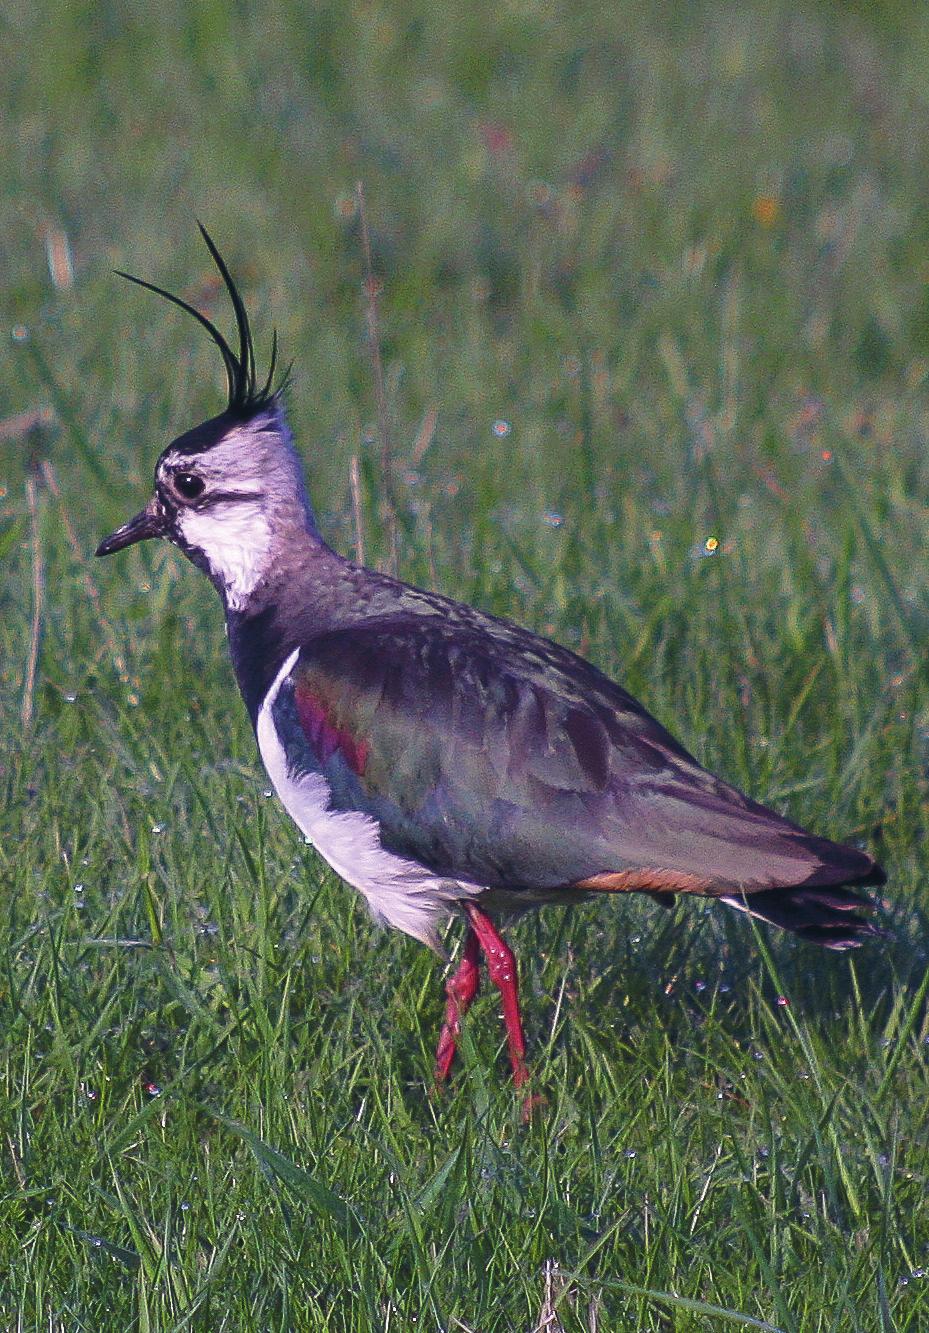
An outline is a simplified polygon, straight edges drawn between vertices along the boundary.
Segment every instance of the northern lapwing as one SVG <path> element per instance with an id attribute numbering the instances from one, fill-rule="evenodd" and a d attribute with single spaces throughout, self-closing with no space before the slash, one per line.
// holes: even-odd
<path id="1" fill-rule="evenodd" d="M 814 835 L 708 772 L 628 693 L 578 654 L 504 620 L 354 563 L 334 551 L 320 535 L 275 379 L 276 337 L 268 375 L 259 380 L 247 311 L 222 256 L 203 227 L 201 232 L 232 300 L 237 351 L 201 311 L 153 283 L 130 278 L 194 316 L 219 348 L 229 383 L 223 412 L 174 439 L 157 460 L 154 494 L 141 512 L 101 542 L 95 554 L 105 556 L 148 538 L 167 538 L 211 579 L 223 603 L 232 663 L 269 777 L 288 814 L 339 876 L 363 894 L 374 917 L 442 953 L 439 928 L 457 912 L 467 927 L 461 962 L 446 984 L 447 1002 L 436 1062 L 438 1080 L 450 1073 L 462 1017 L 477 994 L 481 953 L 500 993 L 514 1082 L 528 1078 L 515 960 L 494 921 L 548 903 L 574 903 L 592 894 L 704 895 L 836 951 L 853 948 L 882 932 L 859 912 L 874 903 L 852 887 L 883 884 L 886 876 L 870 854 Z"/>

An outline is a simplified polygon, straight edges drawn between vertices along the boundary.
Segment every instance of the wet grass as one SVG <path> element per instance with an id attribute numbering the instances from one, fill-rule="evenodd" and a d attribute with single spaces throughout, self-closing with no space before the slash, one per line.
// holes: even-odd
<path id="1" fill-rule="evenodd" d="M 721 6 L 446 10 L 406 6 L 66 8 L 4 20 L 14 59 L 0 99 L 5 148 L 3 358 L 0 364 L 0 704 L 3 723 L 0 934 L 0 1321 L 10 1329 L 531 1330 L 776 1328 L 794 1333 L 919 1329 L 929 1324 L 929 1051 L 926 865 L 927 320 L 925 17 L 908 7 Z M 296 367 L 290 405 L 326 534 L 353 550 L 352 457 L 368 558 L 388 560 L 354 182 L 364 178 L 380 297 L 402 573 L 550 633 L 618 675 L 710 765 L 820 831 L 867 842 L 887 865 L 891 942 L 847 958 L 823 954 L 698 903 L 668 914 L 647 903 L 606 901 L 516 926 L 536 1084 L 547 1105 L 528 1127 L 508 1086 L 494 997 L 475 1006 L 454 1086 L 437 1102 L 427 1092 L 442 1003 L 440 966 L 412 941 L 380 935 L 267 796 L 210 587 L 168 549 L 141 549 L 95 567 L 94 543 L 142 503 L 162 443 L 218 408 L 222 367 L 193 325 L 110 276 L 115 265 L 188 292 L 225 321 L 192 220 L 204 218 L 241 276 L 266 347 L 273 319 Z"/>

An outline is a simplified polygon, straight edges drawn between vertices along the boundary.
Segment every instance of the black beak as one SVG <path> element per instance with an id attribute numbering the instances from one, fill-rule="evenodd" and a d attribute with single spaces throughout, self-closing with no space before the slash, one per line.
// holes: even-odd
<path id="1" fill-rule="evenodd" d="M 106 556 L 146 539 L 165 536 L 165 527 L 164 516 L 154 496 L 146 507 L 126 523 L 101 541 L 95 552 L 96 556 Z"/>

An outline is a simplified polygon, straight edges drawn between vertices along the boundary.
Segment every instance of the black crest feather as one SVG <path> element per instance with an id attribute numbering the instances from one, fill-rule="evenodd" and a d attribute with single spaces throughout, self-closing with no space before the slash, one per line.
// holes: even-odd
<path id="1" fill-rule="evenodd" d="M 235 317 L 239 351 L 233 351 L 225 337 L 205 315 L 180 297 L 155 284 L 120 270 L 115 270 L 119 276 L 162 297 L 192 316 L 206 331 L 219 349 L 226 370 L 228 389 L 227 411 L 238 417 L 248 418 L 269 404 L 285 386 L 288 376 L 286 371 L 278 385 L 274 384 L 278 350 L 277 331 L 273 331 L 270 364 L 267 376 L 262 383 L 258 381 L 254 346 L 247 311 L 241 295 L 220 252 L 203 224 L 198 222 L 198 227 L 229 294 Z"/>

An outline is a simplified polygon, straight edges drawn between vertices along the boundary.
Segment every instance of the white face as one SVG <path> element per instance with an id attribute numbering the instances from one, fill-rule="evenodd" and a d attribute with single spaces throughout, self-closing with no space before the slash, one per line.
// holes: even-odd
<path id="1" fill-rule="evenodd" d="M 202 551 L 208 562 L 213 576 L 223 584 L 228 606 L 232 609 L 240 609 L 267 571 L 271 554 L 271 529 L 261 503 L 238 499 L 217 504 L 206 510 L 189 509 L 179 512 L 176 522 L 184 541 Z"/>
<path id="2" fill-rule="evenodd" d="M 295 530 L 301 533 L 312 528 L 312 517 L 307 505 L 298 458 L 294 451 L 281 413 L 267 412 L 246 423 L 234 425 L 220 438 L 205 444 L 202 450 L 168 447 L 156 469 L 156 487 L 170 520 L 169 533 L 188 554 L 201 553 L 230 610 L 241 610 L 273 564 L 275 543 L 292 541 Z"/>

